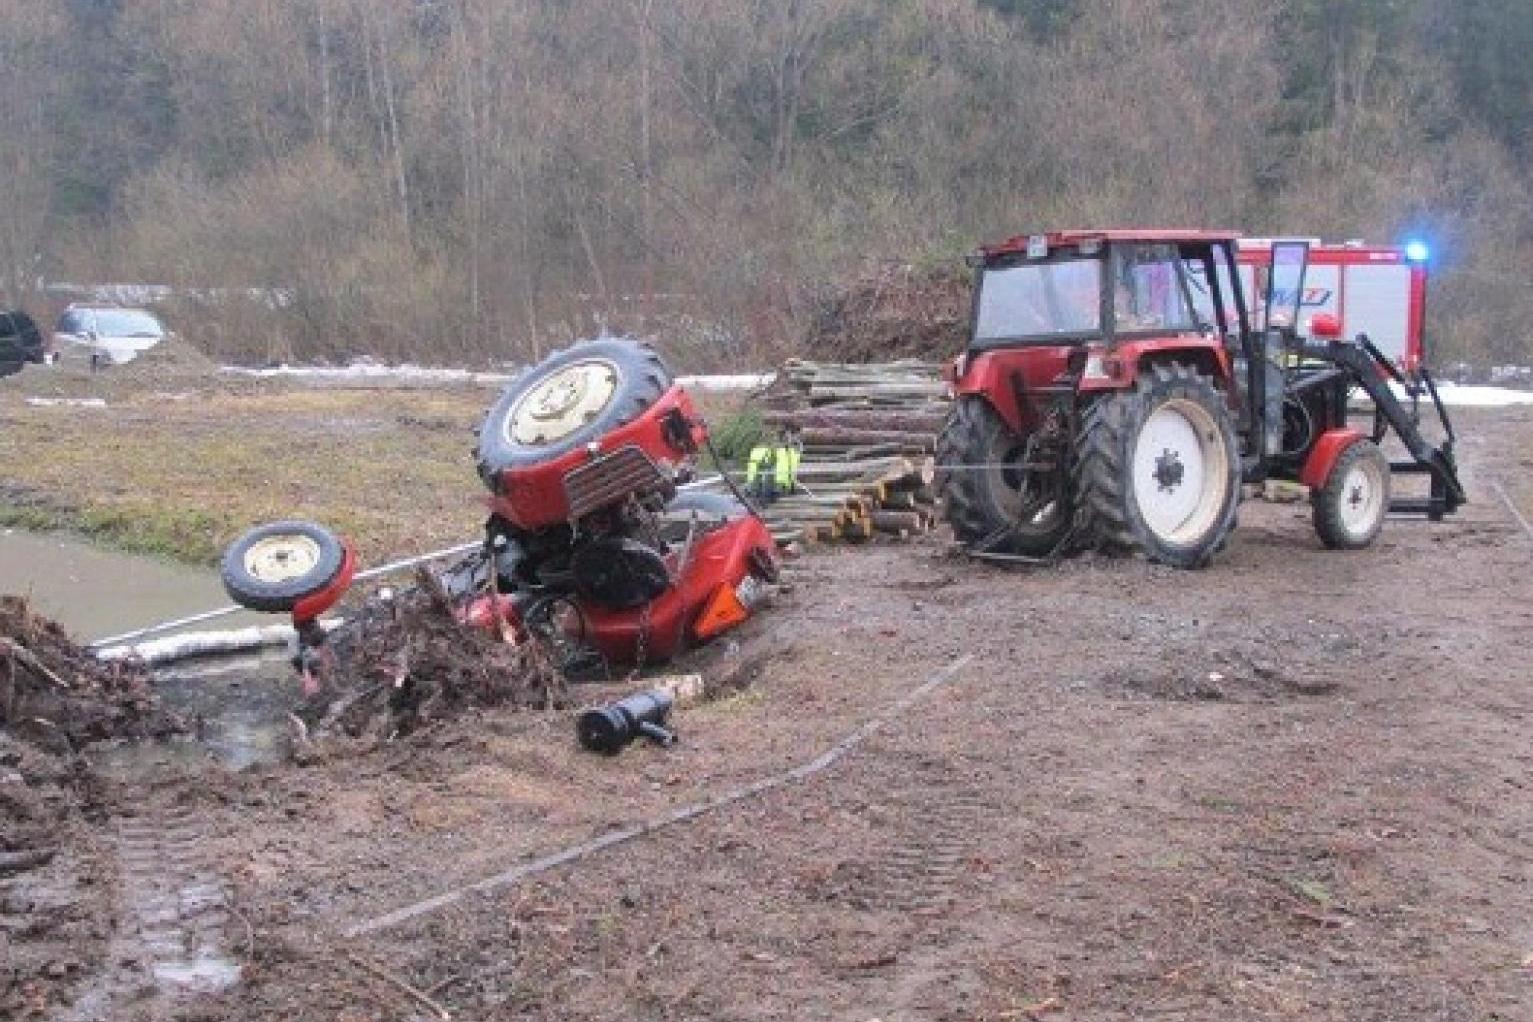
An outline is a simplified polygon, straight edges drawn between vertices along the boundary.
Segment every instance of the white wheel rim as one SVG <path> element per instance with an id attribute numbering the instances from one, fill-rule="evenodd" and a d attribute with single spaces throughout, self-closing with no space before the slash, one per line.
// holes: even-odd
<path id="1" fill-rule="evenodd" d="M 1349 536 L 1358 537 L 1366 536 L 1373 527 L 1381 512 L 1384 500 L 1383 481 L 1376 464 L 1367 458 L 1351 464 L 1341 481 L 1338 512 L 1340 523 Z"/>
<path id="2" fill-rule="evenodd" d="M 284 583 L 310 574 L 320 562 L 322 555 L 320 545 L 310 537 L 296 534 L 267 537 L 253 544 L 243 555 L 244 570 L 252 577 L 264 583 Z"/>
<path id="3" fill-rule="evenodd" d="M 519 400 L 506 418 L 504 430 L 507 441 L 512 444 L 533 446 L 558 442 L 596 418 L 614 397 L 620 377 L 616 365 L 606 360 L 591 359 L 577 362 L 563 368 L 540 381 Z"/>
<path id="4" fill-rule="evenodd" d="M 1132 473 L 1134 496 L 1146 527 L 1161 541 L 1173 544 L 1187 544 L 1200 538 L 1215 524 L 1225 502 L 1229 459 L 1222 433 L 1212 415 L 1198 403 L 1183 399 L 1172 399 L 1157 407 L 1141 426 L 1134 452 Z"/>

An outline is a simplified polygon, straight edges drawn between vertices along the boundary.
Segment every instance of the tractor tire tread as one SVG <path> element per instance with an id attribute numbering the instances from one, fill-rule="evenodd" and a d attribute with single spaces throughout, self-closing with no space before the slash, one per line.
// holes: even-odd
<path id="1" fill-rule="evenodd" d="M 483 482 L 494 492 L 501 472 L 514 467 L 528 467 L 561 456 L 575 446 L 635 421 L 668 390 L 673 380 L 661 356 L 649 345 L 626 338 L 607 337 L 552 351 L 541 362 L 515 375 L 482 420 L 475 450 L 476 467 Z M 504 422 L 519 398 L 539 378 L 587 355 L 605 357 L 614 362 L 629 379 L 625 394 L 600 417 L 565 440 L 542 449 L 533 449 L 507 444 L 500 434 Z"/>
<path id="2" fill-rule="evenodd" d="M 942 503 L 943 515 L 959 542 L 969 545 L 991 538 L 1013 524 L 986 493 L 984 473 L 972 471 L 954 471 L 939 467 L 934 486 Z M 982 399 L 970 397 L 957 400 L 937 437 L 934 460 L 938 466 L 982 465 L 992 459 L 991 432 L 1006 428 L 997 415 Z M 1052 554 L 1071 524 L 1069 515 L 1061 515 L 1059 524 L 1050 530 L 1034 532 L 1014 528 L 987 547 L 991 552 L 1037 556 Z"/>
<path id="3" fill-rule="evenodd" d="M 1171 362 L 1152 364 L 1133 389 L 1115 392 L 1097 400 L 1083 415 L 1075 468 L 1076 494 L 1076 539 L 1083 548 L 1116 554 L 1142 551 L 1149 559 L 1183 568 L 1202 568 L 1227 546 L 1237 520 L 1240 492 L 1238 447 L 1224 399 L 1208 379 L 1193 368 Z M 1135 506 L 1130 494 L 1134 431 L 1146 419 L 1157 396 L 1171 392 L 1199 402 L 1215 416 L 1224 435 L 1230 491 L 1229 504 L 1202 540 L 1182 548 L 1159 548 L 1143 522 L 1135 519 Z"/>
<path id="4" fill-rule="evenodd" d="M 1328 549 L 1341 550 L 1361 549 L 1371 545 L 1381 528 L 1388 509 L 1390 472 L 1387 459 L 1377 444 L 1365 439 L 1350 444 L 1338 455 L 1325 482 L 1311 493 L 1314 528 L 1322 542 Z M 1349 533 L 1341 519 L 1341 506 L 1343 502 L 1342 486 L 1347 470 L 1354 462 L 1365 458 L 1374 461 L 1382 476 L 1384 489 L 1379 517 L 1364 536 L 1356 536 Z"/>

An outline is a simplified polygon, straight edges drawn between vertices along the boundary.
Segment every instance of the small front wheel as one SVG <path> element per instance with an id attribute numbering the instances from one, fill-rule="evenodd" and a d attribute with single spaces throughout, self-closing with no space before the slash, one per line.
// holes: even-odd
<path id="1" fill-rule="evenodd" d="M 221 577 L 229 596 L 242 607 L 265 612 L 291 611 L 307 598 L 320 594 L 339 582 L 346 569 L 346 550 L 341 540 L 328 530 L 314 523 L 299 521 L 281 521 L 257 527 L 247 532 L 230 545 L 222 558 Z"/>
<path id="2" fill-rule="evenodd" d="M 1361 549 L 1371 544 L 1381 529 L 1389 506 L 1390 467 L 1378 445 L 1368 440 L 1357 440 L 1346 447 L 1337 458 L 1323 485 L 1311 492 L 1314 527 L 1325 546 L 1332 549 Z"/>

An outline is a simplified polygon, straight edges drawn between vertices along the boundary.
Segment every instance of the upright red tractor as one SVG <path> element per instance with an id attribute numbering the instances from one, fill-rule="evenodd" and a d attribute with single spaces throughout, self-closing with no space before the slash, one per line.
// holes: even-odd
<path id="1" fill-rule="evenodd" d="M 1306 242 L 1272 243 L 1261 329 L 1254 328 L 1236 261 L 1236 234 L 1198 231 L 1067 231 L 1012 238 L 975 254 L 976 283 L 971 341 L 948 373 L 957 399 L 938 446 L 939 484 L 953 531 L 978 554 L 999 557 L 1045 557 L 1074 547 L 1137 552 L 1174 567 L 1201 568 L 1223 547 L 1235 526 L 1242 481 L 1291 480 L 1310 487 L 1316 531 L 1329 548 L 1357 548 L 1373 542 L 1388 512 L 1423 513 L 1437 520 L 1465 502 L 1453 455 L 1453 431 L 1425 367 L 1407 380 L 1364 334 L 1344 340 L 1333 317 L 1317 314 L 1308 325 L 1299 321 L 1308 253 Z M 1421 434 L 1418 398 L 1430 395 L 1446 438 L 1434 447 Z M 1353 389 L 1367 393 L 1375 407 L 1371 430 L 1351 425 L 1348 400 Z M 1391 477 L 1408 473 L 1428 476 L 1427 497 L 1392 497 Z M 1380 446 L 1393 430 L 1409 458 L 1390 464 Z M 1389 380 L 1405 385 L 1409 406 L 1396 397 Z"/>

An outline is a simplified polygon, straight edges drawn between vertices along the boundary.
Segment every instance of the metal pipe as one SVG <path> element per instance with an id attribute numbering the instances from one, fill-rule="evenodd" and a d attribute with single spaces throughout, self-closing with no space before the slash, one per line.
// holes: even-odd
<path id="1" fill-rule="evenodd" d="M 234 614 L 247 608 L 236 605 L 226 606 L 123 633 L 98 639 L 87 644 L 86 648 L 92 650 L 125 642 Z M 393 562 L 357 573 L 353 581 L 363 581 L 433 561 L 483 548 L 482 541 L 475 541 Z"/>

